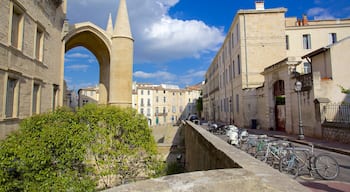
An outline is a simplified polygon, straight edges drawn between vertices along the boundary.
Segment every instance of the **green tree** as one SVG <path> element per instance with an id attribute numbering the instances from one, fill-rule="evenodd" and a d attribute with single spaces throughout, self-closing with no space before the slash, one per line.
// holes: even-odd
<path id="1" fill-rule="evenodd" d="M 94 139 L 90 144 L 88 158 L 94 166 L 96 178 L 103 183 L 103 187 L 105 188 L 146 177 L 146 178 L 158 175 L 162 167 L 162 163 L 157 158 L 156 144 L 152 135 L 151 130 L 148 126 L 146 118 L 130 108 L 126 109 L 118 108 L 110 106 L 104 106 L 88 105 L 77 112 L 79 119 L 86 124 L 87 124 Z"/>
<path id="2" fill-rule="evenodd" d="M 342 93 L 346 94 L 350 94 L 350 89 L 347 89 L 340 85 L 338 85 L 340 88 Z"/>
<path id="3" fill-rule="evenodd" d="M 94 180 L 88 176 L 91 170 L 84 162 L 87 147 L 86 142 L 88 138 L 86 127 L 76 122 L 78 121 L 73 113 L 63 109 L 59 109 L 53 113 L 38 115 L 25 120 L 21 123 L 21 127 L 19 131 L 11 135 L 6 139 L 0 142 L 0 191 L 65 191 L 69 190 L 76 191 L 93 191 L 95 184 Z"/>
<path id="4" fill-rule="evenodd" d="M 0 191 L 94 191 L 98 188 L 107 188 L 141 178 L 151 177 L 161 173 L 163 164 L 157 158 L 156 146 L 145 118 L 132 109 L 124 109 L 108 106 L 87 105 L 75 113 L 63 108 L 51 113 L 43 114 L 31 117 L 22 122 L 19 130 L 0 142 Z"/>

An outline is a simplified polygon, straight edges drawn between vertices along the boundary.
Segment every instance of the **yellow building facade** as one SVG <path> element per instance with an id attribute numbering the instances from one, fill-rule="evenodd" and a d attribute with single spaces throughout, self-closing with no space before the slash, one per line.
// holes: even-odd
<path id="1" fill-rule="evenodd" d="M 139 113 L 144 115 L 148 119 L 149 125 L 153 126 L 157 125 L 174 124 L 178 123 L 180 120 L 185 119 L 191 114 L 197 114 L 199 117 L 199 113 L 197 110 L 197 101 L 201 96 L 201 85 L 190 86 L 182 89 L 175 85 L 171 85 L 163 84 L 157 85 L 141 83 L 134 83 L 133 98 L 133 106 Z"/>

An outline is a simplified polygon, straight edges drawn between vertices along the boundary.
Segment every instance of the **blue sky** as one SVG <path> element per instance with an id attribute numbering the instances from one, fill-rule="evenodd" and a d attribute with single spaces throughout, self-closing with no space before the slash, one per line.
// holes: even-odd
<path id="1" fill-rule="evenodd" d="M 134 40 L 134 53 L 133 80 L 138 82 L 158 84 L 162 83 L 173 84 L 183 87 L 201 82 L 205 73 L 217 51 L 221 45 L 236 13 L 240 9 L 255 9 L 255 0 L 180 0 L 127 0 L 130 23 Z M 265 8 L 284 7 L 288 9 L 286 16 L 291 17 L 307 14 L 309 19 L 323 19 L 350 18 L 350 0 L 265 0 Z M 78 47 L 67 52 L 65 56 L 65 79 L 70 89 L 77 89 L 98 84 L 99 74 L 99 66 L 93 54 L 84 48 Z M 120 0 L 68 0 L 68 19 L 71 24 L 89 21 L 104 29 L 105 29 L 110 12 L 115 23 L 115 16 Z"/>

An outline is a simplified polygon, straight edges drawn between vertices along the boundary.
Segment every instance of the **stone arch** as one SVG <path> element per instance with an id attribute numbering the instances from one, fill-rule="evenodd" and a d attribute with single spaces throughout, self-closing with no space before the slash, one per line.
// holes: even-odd
<path id="1" fill-rule="evenodd" d="M 111 57 L 112 43 L 110 38 L 108 34 L 103 30 L 97 26 L 89 22 L 81 23 L 76 24 L 72 27 L 70 29 L 66 35 L 64 36 L 63 40 L 65 44 L 65 52 L 76 47 L 81 46 L 87 49 L 92 52 L 95 56 L 98 62 L 100 67 L 99 82 L 99 104 L 108 104 L 109 99 L 110 79 L 110 69 Z"/>

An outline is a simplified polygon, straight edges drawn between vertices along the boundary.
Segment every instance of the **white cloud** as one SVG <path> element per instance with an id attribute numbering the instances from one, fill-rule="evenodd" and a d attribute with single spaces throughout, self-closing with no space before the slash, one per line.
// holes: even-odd
<path id="1" fill-rule="evenodd" d="M 307 15 L 310 17 L 312 17 L 316 20 L 320 20 L 335 19 L 335 16 L 334 16 L 330 13 L 328 9 L 323 8 L 319 7 L 315 7 L 313 8 L 312 8 L 307 11 Z"/>
<path id="2" fill-rule="evenodd" d="M 183 58 L 199 58 L 204 54 L 212 51 L 216 51 L 221 44 L 225 36 L 221 28 L 209 26 L 198 20 L 181 20 L 173 18 L 168 13 L 169 9 L 177 4 L 180 0 L 133 0 L 127 2 L 131 28 L 135 42 L 135 52 L 134 59 L 135 63 L 160 63 Z M 105 29 L 108 17 L 110 12 L 115 16 L 119 1 L 111 0 L 84 0 L 82 1 L 68 1 L 68 18 L 71 23 L 90 21 Z"/>
<path id="3" fill-rule="evenodd" d="M 154 73 L 149 73 L 141 71 L 137 71 L 133 74 L 135 78 L 150 79 L 160 79 L 166 81 L 171 81 L 176 79 L 176 75 L 172 74 L 168 72 L 162 71 L 158 71 Z"/>
<path id="4" fill-rule="evenodd" d="M 192 85 L 201 81 L 202 81 L 206 71 L 202 70 L 200 71 L 194 70 L 190 70 L 185 73 L 186 74 L 181 75 L 177 75 L 164 71 L 158 71 L 154 73 L 149 73 L 141 71 L 137 71 L 133 74 L 135 78 L 152 80 L 150 81 L 154 82 L 155 81 L 163 83 L 175 84 L 182 85 Z"/>
<path id="5" fill-rule="evenodd" d="M 90 65 L 80 64 L 77 64 L 73 65 L 65 66 L 66 69 L 70 71 L 79 71 L 86 72 L 88 70 L 89 66 Z"/>
<path id="6" fill-rule="evenodd" d="M 69 58 L 79 59 L 84 58 L 82 59 L 90 58 L 90 55 L 86 54 L 78 53 L 69 53 L 71 54 L 66 54 L 66 57 Z"/>

